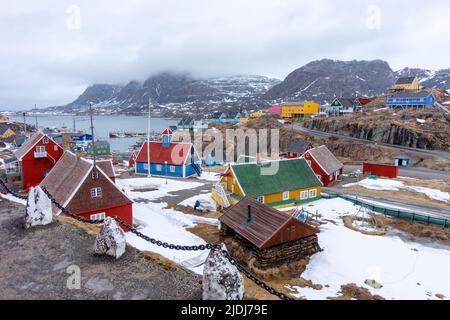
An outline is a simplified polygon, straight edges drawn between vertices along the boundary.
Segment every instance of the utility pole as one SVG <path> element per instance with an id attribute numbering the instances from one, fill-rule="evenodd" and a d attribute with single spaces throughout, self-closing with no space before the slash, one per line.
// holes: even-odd
<path id="1" fill-rule="evenodd" d="M 35 103 L 35 127 L 37 132 L 38 130 L 38 124 L 37 111 L 37 107 Z"/>
<path id="2" fill-rule="evenodd" d="M 25 136 L 26 134 L 26 130 L 27 132 L 26 127 L 26 112 L 23 112 L 23 132 Z"/>
<path id="3" fill-rule="evenodd" d="M 94 129 L 93 123 L 92 106 L 92 102 L 90 102 L 89 105 L 90 119 L 91 127 L 92 144 L 93 162 L 93 178 L 96 179 L 97 179 L 98 175 L 96 168 L 96 153 L 95 148 Z"/>
<path id="4" fill-rule="evenodd" d="M 151 169 L 150 164 L 151 166 L 150 155 L 150 135 L 151 117 L 151 98 L 149 98 L 148 113 L 148 124 L 147 145 L 148 163 L 147 161 L 148 169 L 148 177 L 151 177 Z"/>

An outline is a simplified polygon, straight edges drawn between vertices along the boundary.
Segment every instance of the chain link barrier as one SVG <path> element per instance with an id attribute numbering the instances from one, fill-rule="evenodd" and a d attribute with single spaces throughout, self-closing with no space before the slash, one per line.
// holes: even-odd
<path id="1" fill-rule="evenodd" d="M 257 285 L 271 294 L 276 296 L 282 300 L 294 300 L 294 299 L 278 291 L 261 280 L 249 271 L 234 258 L 230 255 L 228 251 L 222 249 L 221 244 L 216 244 L 208 243 L 204 245 L 184 246 L 161 241 L 143 234 L 134 227 L 124 221 L 119 217 L 115 216 L 114 219 L 123 227 L 137 236 L 148 242 L 161 247 L 173 250 L 188 251 L 196 251 L 213 250 L 220 251 L 229 261 L 233 265 L 248 278 Z M 98 225 L 103 223 L 105 219 L 97 220 L 93 220 L 81 217 L 74 214 L 57 202 L 53 195 L 44 187 L 41 188 L 51 201 L 59 210 L 68 216 L 80 222 Z M 27 199 L 27 196 L 19 195 L 15 193 L 0 179 L 0 183 L 4 189 L 14 196 L 23 199 Z"/>
<path id="2" fill-rule="evenodd" d="M 26 195 L 21 195 L 15 192 L 1 179 L 0 180 L 0 184 L 2 187 L 4 189 L 9 193 L 15 197 L 23 200 L 27 200 L 28 198 L 28 196 Z"/>

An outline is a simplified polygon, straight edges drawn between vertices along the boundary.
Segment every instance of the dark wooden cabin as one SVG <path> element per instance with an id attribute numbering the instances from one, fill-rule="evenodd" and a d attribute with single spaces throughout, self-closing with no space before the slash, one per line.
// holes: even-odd
<path id="1" fill-rule="evenodd" d="M 252 254 L 256 259 L 258 266 L 262 268 L 274 267 L 286 263 L 296 261 L 320 251 L 317 235 L 318 230 L 312 226 L 302 222 L 291 216 L 261 203 L 253 198 L 245 197 L 242 200 L 232 207 L 225 209 L 224 213 L 219 218 L 221 225 L 221 235 L 224 237 L 231 237 L 247 250 L 250 250 Z"/>

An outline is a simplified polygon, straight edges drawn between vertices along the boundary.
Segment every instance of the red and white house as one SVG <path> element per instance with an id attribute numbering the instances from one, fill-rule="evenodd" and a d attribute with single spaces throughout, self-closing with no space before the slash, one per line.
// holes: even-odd
<path id="1" fill-rule="evenodd" d="M 101 162 L 94 165 L 93 161 L 87 160 L 77 156 L 67 150 L 52 170 L 41 183 L 40 186 L 44 187 L 52 194 L 56 201 L 65 207 L 72 213 L 84 218 L 95 220 L 100 220 L 106 217 L 118 217 L 124 220 L 127 224 L 132 224 L 132 205 L 133 201 L 123 192 L 119 188 L 110 177 L 111 173 L 107 174 L 104 170 L 109 167 L 107 162 Z M 53 213 L 58 216 L 62 211 L 53 205 Z"/>
<path id="2" fill-rule="evenodd" d="M 14 152 L 15 161 L 16 161 L 15 165 L 20 173 L 22 184 L 22 188 L 29 190 L 31 187 L 39 185 L 41 182 L 62 156 L 64 151 L 62 147 L 47 135 L 39 131 L 23 143 L 21 147 Z"/>
<path id="3" fill-rule="evenodd" d="M 326 146 L 320 146 L 320 147 L 311 149 L 306 152 L 303 156 L 306 160 L 316 175 L 325 187 L 329 186 L 333 184 L 340 179 L 343 173 L 343 169 L 344 165 L 332 154 Z"/>
<path id="4" fill-rule="evenodd" d="M 309 150 L 314 148 L 312 144 L 308 141 L 299 139 L 291 140 L 287 148 L 287 152 L 280 155 L 283 158 L 291 159 L 294 158 L 299 158 L 303 156 L 303 154 Z"/>

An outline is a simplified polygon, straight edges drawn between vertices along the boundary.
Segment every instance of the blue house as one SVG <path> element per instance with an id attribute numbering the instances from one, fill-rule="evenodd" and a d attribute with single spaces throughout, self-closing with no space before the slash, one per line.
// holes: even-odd
<path id="1" fill-rule="evenodd" d="M 400 109 L 404 110 L 409 109 L 427 109 L 433 107 L 436 101 L 435 97 L 432 93 L 428 92 L 419 92 L 415 93 L 403 92 L 401 93 L 397 93 L 387 98 L 387 107 L 394 109 Z"/>
<path id="2" fill-rule="evenodd" d="M 215 123 L 239 123 L 242 116 L 240 112 L 229 112 L 227 113 L 220 112 L 213 114 L 212 118 L 208 121 Z"/>
<path id="3" fill-rule="evenodd" d="M 172 142 L 172 131 L 169 129 L 165 129 L 162 135 L 162 141 L 156 141 L 144 142 L 136 158 L 135 171 L 138 174 L 148 174 L 160 176 L 179 177 L 185 178 L 196 174 L 200 176 L 202 171 L 201 166 L 201 160 L 192 143 L 176 142 Z"/>

